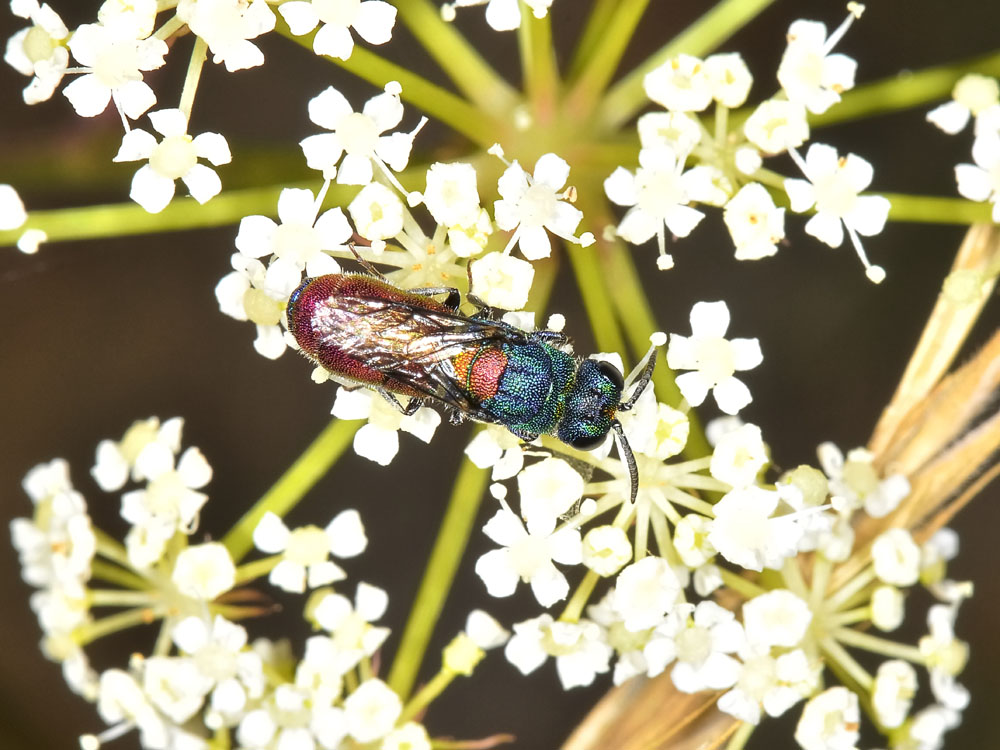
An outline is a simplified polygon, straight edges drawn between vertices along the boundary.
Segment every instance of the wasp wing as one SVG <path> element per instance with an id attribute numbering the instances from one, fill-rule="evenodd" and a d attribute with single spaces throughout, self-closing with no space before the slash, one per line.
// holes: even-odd
<path id="1" fill-rule="evenodd" d="M 329 298 L 323 306 L 315 310 L 314 328 L 319 332 L 317 339 L 322 346 L 331 348 L 384 375 L 386 389 L 406 392 L 393 384 L 402 384 L 408 389 L 461 410 L 482 421 L 492 421 L 468 396 L 456 377 L 450 360 L 463 352 L 490 343 L 527 343 L 530 335 L 505 323 L 466 316 L 409 302 L 363 296 L 342 295 Z"/>

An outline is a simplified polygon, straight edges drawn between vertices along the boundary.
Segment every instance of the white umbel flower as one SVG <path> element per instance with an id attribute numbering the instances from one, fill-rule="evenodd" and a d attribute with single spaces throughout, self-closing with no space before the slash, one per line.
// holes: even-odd
<path id="1" fill-rule="evenodd" d="M 775 646 L 790 648 L 797 646 L 803 639 L 812 620 L 811 610 L 805 601 L 787 589 L 775 589 L 750 600 L 743 605 L 742 611 L 747 640 L 752 647 L 762 650 Z"/>
<path id="2" fill-rule="evenodd" d="M 319 55 L 325 55 L 345 60 L 349 59 L 354 49 L 354 42 L 351 29 L 369 44 L 380 45 L 389 41 L 396 18 L 396 8 L 381 0 L 292 0 L 277 7 L 293 35 L 300 36 L 307 34 L 320 25 L 313 40 L 313 50 Z"/>
<path id="3" fill-rule="evenodd" d="M 970 200 L 979 201 L 988 201 L 993 204 L 992 215 L 994 221 L 1000 221 L 1000 134 L 993 132 L 986 132 L 976 136 L 971 153 L 976 164 L 960 164 L 955 167 L 958 193 Z"/>
<path id="4" fill-rule="evenodd" d="M 714 79 L 710 79 L 702 60 L 687 54 L 682 54 L 667 61 L 645 75 L 643 83 L 644 89 L 649 98 L 671 112 L 697 112 L 706 109 L 712 101 Z"/>
<path id="5" fill-rule="evenodd" d="M 788 43 L 777 72 L 777 78 L 789 100 L 803 104 L 813 113 L 820 114 L 839 101 L 842 92 L 853 88 L 857 62 L 844 54 L 829 54 L 847 29 L 855 16 L 849 15 L 845 22 L 827 38 L 825 23 L 798 19 L 790 25 L 787 36 Z"/>
<path id="6" fill-rule="evenodd" d="M 524 674 L 528 674 L 542 665 L 549 656 L 555 657 L 557 673 L 564 689 L 592 684 L 596 674 L 608 671 L 612 648 L 606 643 L 601 627 L 595 623 L 585 620 L 574 623 L 554 621 L 551 615 L 543 614 L 538 617 L 513 625 L 514 634 L 506 644 L 504 653 L 506 658 Z"/>
<path id="7" fill-rule="evenodd" d="M 368 419 L 367 423 L 360 428 L 354 437 L 353 446 L 357 454 L 384 466 L 390 463 L 399 450 L 399 429 L 413 435 L 428 444 L 441 420 L 440 413 L 429 407 L 421 407 L 412 415 L 406 416 L 374 391 L 361 388 L 353 389 L 341 387 L 337 393 L 331 413 L 341 419 Z"/>
<path id="8" fill-rule="evenodd" d="M 898 586 L 911 586 L 919 580 L 920 550 L 906 529 L 894 528 L 881 533 L 873 542 L 871 552 L 875 574 L 881 581 Z"/>
<path id="9" fill-rule="evenodd" d="M 785 237 L 784 222 L 784 209 L 776 207 L 770 195 L 764 187 L 758 183 L 751 183 L 746 185 L 726 204 L 723 217 L 735 245 L 735 256 L 737 260 L 754 260 L 774 255 L 777 251 L 777 244 Z"/>
<path id="10" fill-rule="evenodd" d="M 534 276 L 534 266 L 529 262 L 501 252 L 490 252 L 469 264 L 472 281 L 471 287 L 487 305 L 505 310 L 519 310 L 527 304 L 528 296 Z"/>
<path id="11" fill-rule="evenodd" d="M 402 703 L 398 695 L 382 681 L 378 679 L 369 679 L 363 683 L 344 700 L 344 709 L 348 732 L 356 741 L 363 743 L 372 742 L 389 734 L 402 711 Z"/>
<path id="12" fill-rule="evenodd" d="M 801 213 L 815 206 L 816 213 L 806 224 L 806 231 L 831 247 L 839 247 L 843 242 L 845 228 L 870 280 L 878 284 L 885 276 L 881 267 L 870 265 L 859 236 L 872 236 L 882 232 L 891 205 L 884 196 L 861 196 L 860 193 L 870 185 L 873 174 L 872 166 L 868 161 L 852 153 L 840 158 L 835 149 L 828 145 L 815 143 L 810 146 L 804 162 L 793 149 L 790 153 L 807 179 L 786 179 L 784 185 L 794 211 Z"/>
<path id="13" fill-rule="evenodd" d="M 735 619 L 732 612 L 710 601 L 701 601 L 695 608 L 691 617 L 685 617 L 683 625 L 673 636 L 676 663 L 671 671 L 671 680 L 681 692 L 693 693 L 703 690 L 718 690 L 731 687 L 737 682 L 741 671 L 739 662 L 731 655 L 742 649 L 745 644 L 743 628 Z"/>
<path id="14" fill-rule="evenodd" d="M 485 583 L 491 596 L 504 597 L 512 595 L 519 580 L 529 583 L 536 598 L 542 606 L 547 607 L 567 596 L 569 585 L 564 574 L 555 567 L 554 562 L 571 565 L 580 564 L 582 557 L 580 533 L 577 529 L 566 527 L 554 533 L 555 522 L 546 523 L 537 516 L 530 518 L 526 529 L 519 517 L 506 507 L 498 511 L 483 528 L 485 534 L 503 547 L 484 554 L 477 560 L 475 571 Z"/>
<path id="15" fill-rule="evenodd" d="M 754 486 L 750 486 L 729 492 L 713 506 L 714 518 L 707 538 L 709 543 L 728 561 L 750 570 L 760 571 L 766 568 L 780 568 L 784 560 L 795 555 L 804 531 L 796 516 L 792 515 L 772 517 L 780 498 L 777 492 Z"/>
<path id="16" fill-rule="evenodd" d="M 192 32 L 207 42 L 215 63 L 224 63 L 229 72 L 255 67 L 264 64 L 263 54 L 255 44 L 248 41 L 274 29 L 275 17 L 265 0 L 180 0 L 177 5 L 177 16 L 186 22 Z"/>
<path id="17" fill-rule="evenodd" d="M 8 40 L 5 51 L 4 60 L 22 74 L 33 78 L 22 93 L 25 103 L 31 105 L 49 99 L 61 81 L 68 65 L 69 53 L 65 44 L 69 31 L 59 15 L 46 3 L 41 5 L 35 0 L 12 0 L 11 10 L 17 16 L 31 20 L 32 25 L 19 31 Z"/>
<path id="18" fill-rule="evenodd" d="M 310 525 L 290 530 L 276 514 L 267 512 L 253 532 L 254 545 L 268 554 L 283 554 L 283 559 L 270 571 L 269 582 L 289 592 L 302 593 L 307 585 L 313 588 L 344 579 L 346 575 L 342 569 L 328 558 L 332 554 L 342 558 L 355 556 L 364 550 L 368 543 L 357 510 L 345 510 L 336 516 L 325 529 Z"/>
<path id="19" fill-rule="evenodd" d="M 880 724 L 888 728 L 898 728 L 907 717 L 918 686 L 916 670 L 907 662 L 897 659 L 884 662 L 879 666 L 872 690 L 872 704 Z"/>
<path id="20" fill-rule="evenodd" d="M 182 179 L 194 199 L 203 204 L 221 191 L 221 181 L 214 170 L 198 162 L 199 157 L 217 166 L 231 162 L 231 153 L 223 135 L 209 132 L 193 137 L 187 134 L 187 119 L 179 109 L 165 109 L 149 113 L 149 117 L 154 129 L 164 137 L 158 144 L 154 135 L 137 128 L 126 133 L 114 162 L 148 160 L 136 173 L 132 181 L 130 197 L 150 213 L 159 213 L 170 203 L 175 191 L 175 180 Z"/>
<path id="21" fill-rule="evenodd" d="M 569 178 L 570 165 L 555 153 L 546 153 L 536 162 L 533 174 L 526 172 L 516 160 L 510 164 L 498 180 L 498 191 L 502 198 L 494 202 L 495 222 L 500 229 L 514 232 L 505 249 L 507 253 L 516 243 L 527 260 L 536 260 L 550 256 L 551 244 L 546 230 L 565 240 L 579 244 L 590 244 L 593 240 L 592 236 L 575 237 L 574 233 L 584 214 L 565 200 L 566 192 L 560 193 Z"/>
<path id="22" fill-rule="evenodd" d="M 772 717 L 781 715 L 798 702 L 814 692 L 819 684 L 820 665 L 810 663 L 805 653 L 799 648 L 774 658 L 770 654 L 751 651 L 740 655 L 743 661 L 740 676 L 735 686 L 721 697 L 718 703 L 719 709 L 752 724 L 758 724 L 763 712 Z"/>
<path id="23" fill-rule="evenodd" d="M 617 577 L 612 602 L 615 611 L 621 615 L 625 629 L 633 632 L 656 626 L 662 622 L 665 615 L 670 612 L 681 596 L 681 583 L 676 574 L 664 558 L 653 556 L 648 556 L 626 567 Z"/>
<path id="24" fill-rule="evenodd" d="M 323 197 L 316 198 L 311 190 L 286 188 L 280 192 L 277 208 L 279 223 L 259 214 L 242 218 L 235 242 L 237 249 L 246 256 L 254 258 L 274 256 L 266 271 L 263 289 L 268 295 L 278 299 L 287 298 L 301 282 L 303 270 L 309 278 L 340 272 L 340 265 L 328 253 L 336 250 L 347 251 L 347 244 L 353 236 L 353 231 L 339 206 L 317 215 Z"/>
<path id="25" fill-rule="evenodd" d="M 332 85 L 310 100 L 308 108 L 310 121 L 332 132 L 309 136 L 300 142 L 309 167 L 323 171 L 325 179 L 335 179 L 340 184 L 366 185 L 372 181 L 375 167 L 392 180 L 391 170 L 398 172 L 407 166 L 414 137 L 426 120 L 422 120 L 411 133 L 387 133 L 401 122 L 403 115 L 403 106 L 400 99 L 401 87 L 396 81 L 386 84 L 384 91 L 368 100 L 360 112 L 355 112 L 345 96 Z M 396 183 L 399 192 L 406 192 Z"/>
<path id="26" fill-rule="evenodd" d="M 656 236 L 661 257 L 667 257 L 665 249 L 665 229 L 679 237 L 687 237 L 705 215 L 687 204 L 705 195 L 699 195 L 699 174 L 692 170 L 684 171 L 684 158 L 676 154 L 669 146 L 642 148 L 639 153 L 639 167 L 634 174 L 619 166 L 604 182 L 605 191 L 611 201 L 619 205 L 630 207 L 617 228 L 617 234 L 632 244 L 641 244 Z"/>
<path id="27" fill-rule="evenodd" d="M 685 399 L 694 407 L 703 403 L 710 389 L 720 409 L 728 414 L 735 414 L 751 401 L 750 392 L 744 383 L 734 376 L 735 372 L 754 368 L 763 360 L 757 338 L 728 340 L 724 337 L 730 322 L 729 310 L 725 302 L 698 302 L 693 306 L 690 316 L 692 336 L 686 337 L 671 333 L 667 355 L 668 366 L 676 370 L 693 370 L 677 376 L 677 385 Z"/>
<path id="28" fill-rule="evenodd" d="M 859 738 L 860 714 L 857 694 L 842 686 L 837 686 L 828 689 L 809 700 L 805 706 L 794 735 L 796 740 L 804 750 L 854 750 Z"/>
<path id="29" fill-rule="evenodd" d="M 142 71 L 149 71 L 162 67 L 168 48 L 166 43 L 158 38 L 136 39 L 115 27 L 109 28 L 99 24 L 84 24 L 74 31 L 68 43 L 69 48 L 84 74 L 66 86 L 63 92 L 80 116 L 91 117 L 103 113 L 112 97 L 123 114 L 132 119 L 138 118 L 157 102 L 151 87 L 142 80 Z"/>
<path id="30" fill-rule="evenodd" d="M 772 155 L 801 146 L 809 137 L 809 129 L 806 108 L 801 104 L 781 99 L 769 99 L 758 105 L 744 125 L 744 132 L 750 142 L 759 148 L 766 154 Z"/>
<path id="31" fill-rule="evenodd" d="M 208 602 L 234 587 L 236 579 L 236 569 L 229 551 L 221 543 L 210 542 L 205 544 L 189 546 L 178 554 L 172 576 L 172 581 L 183 594 Z"/>
<path id="32" fill-rule="evenodd" d="M 745 424 L 723 435 L 715 445 L 709 469 L 712 476 L 734 488 L 746 487 L 754 483 L 760 471 L 769 461 L 760 428 L 752 424 Z"/>
<path id="33" fill-rule="evenodd" d="M 952 91 L 952 100 L 939 106 L 927 113 L 926 119 L 948 134 L 956 134 L 964 129 L 971 117 L 979 118 L 979 115 L 1000 104 L 1000 83 L 996 78 L 972 73 L 963 76 L 957 81 Z"/>

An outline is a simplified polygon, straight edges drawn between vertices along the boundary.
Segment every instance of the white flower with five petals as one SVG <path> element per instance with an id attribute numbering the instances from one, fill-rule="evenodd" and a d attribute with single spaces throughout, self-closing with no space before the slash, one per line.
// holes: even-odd
<path id="1" fill-rule="evenodd" d="M 75 30 L 68 42 L 69 48 L 84 74 L 66 86 L 63 92 L 78 114 L 85 117 L 95 116 L 103 112 L 112 98 L 125 116 L 135 120 L 155 104 L 156 98 L 151 88 L 142 79 L 142 72 L 162 67 L 168 48 L 163 40 L 152 38 L 140 40 L 116 26 L 106 27 L 100 24 L 85 24 Z"/>
<path id="2" fill-rule="evenodd" d="M 529 516 L 526 528 L 520 517 L 505 506 L 493 516 L 484 527 L 484 532 L 503 548 L 484 553 L 477 561 L 475 571 L 485 583 L 490 594 L 499 598 L 512 595 L 519 580 L 529 583 L 536 598 L 542 606 L 548 607 L 567 596 L 569 585 L 564 574 L 555 567 L 554 562 L 570 565 L 580 564 L 582 560 L 581 538 L 578 529 L 567 527 L 555 532 L 555 522 L 540 513 Z"/>
<path id="3" fill-rule="evenodd" d="M 17 16 L 31 20 L 32 25 L 19 31 L 8 40 L 5 51 L 4 60 L 23 75 L 32 76 L 32 80 L 22 93 L 25 103 L 31 105 L 49 99 L 62 79 L 68 66 L 69 53 L 65 44 L 69 31 L 59 15 L 46 3 L 41 5 L 35 0 L 12 0 L 11 10 Z"/>
<path id="4" fill-rule="evenodd" d="M 739 338 L 730 340 L 724 338 L 730 322 L 729 310 L 725 302 L 698 302 L 693 306 L 690 316 L 692 335 L 687 337 L 671 333 L 667 355 L 668 366 L 676 370 L 693 370 L 677 376 L 677 385 L 685 399 L 693 406 L 701 405 L 711 389 L 719 409 L 733 416 L 752 400 L 749 390 L 743 382 L 734 376 L 734 372 L 753 369 L 763 360 L 758 339 Z"/>
<path id="5" fill-rule="evenodd" d="M 331 132 L 310 136 L 299 142 L 309 167 L 323 171 L 325 179 L 335 179 L 340 184 L 366 185 L 372 181 L 375 167 L 392 181 L 396 180 L 389 170 L 401 171 L 407 166 L 414 137 L 426 120 L 422 120 L 411 133 L 386 133 L 401 122 L 403 115 L 403 106 L 400 99 L 401 87 L 396 81 L 386 84 L 384 91 L 368 100 L 361 112 L 355 112 L 344 95 L 331 86 L 309 101 L 308 109 L 310 120 Z M 396 183 L 399 192 L 406 192 Z"/>
<path id="6" fill-rule="evenodd" d="M 177 4 L 177 16 L 187 23 L 189 29 L 208 44 L 215 63 L 224 63 L 229 72 L 262 65 L 264 61 L 263 54 L 257 46 L 249 40 L 274 29 L 276 18 L 265 0 L 180 0 Z"/>
<path id="7" fill-rule="evenodd" d="M 246 256 L 256 258 L 274 255 L 265 274 L 263 289 L 273 299 L 286 299 L 301 282 L 303 269 L 309 278 L 339 272 L 341 267 L 328 253 L 335 250 L 347 251 L 347 244 L 353 235 L 353 231 L 340 207 L 332 208 L 318 215 L 323 193 L 317 199 L 309 189 L 284 188 L 279 196 L 277 210 L 280 224 L 261 214 L 242 218 L 235 242 L 237 249 Z"/>
<path id="8" fill-rule="evenodd" d="M 498 181 L 498 191 L 502 198 L 494 202 L 495 222 L 500 229 L 514 232 L 504 251 L 509 252 L 517 244 L 526 259 L 535 260 L 550 256 L 551 244 L 546 230 L 568 241 L 586 245 L 593 242 L 593 236 L 586 234 L 579 238 L 573 235 L 584 214 L 565 200 L 572 189 L 560 193 L 569 176 L 570 166 L 565 160 L 553 153 L 548 153 L 538 158 L 532 175 L 525 171 L 516 160 L 508 166 Z"/>
<path id="9" fill-rule="evenodd" d="M 367 42 L 376 45 L 384 44 L 390 40 L 396 17 L 396 8 L 381 0 L 292 0 L 279 5 L 278 9 L 293 35 L 300 36 L 307 34 L 320 25 L 313 40 L 313 50 L 319 55 L 325 55 L 345 60 L 351 57 L 354 46 L 351 29 Z"/>
<path id="10" fill-rule="evenodd" d="M 153 135 L 142 129 L 134 129 L 124 135 L 121 147 L 114 158 L 115 162 L 149 160 L 136 173 L 132 181 L 130 197 L 151 213 L 158 213 L 166 207 L 174 196 L 176 179 L 182 179 L 192 196 L 202 205 L 221 191 L 221 181 L 213 169 L 197 162 L 201 157 L 217 167 L 232 160 L 227 142 L 221 134 L 208 132 L 194 137 L 187 134 L 187 119 L 179 109 L 165 109 L 150 113 L 149 118 L 154 127 L 164 138 L 158 143 Z"/>

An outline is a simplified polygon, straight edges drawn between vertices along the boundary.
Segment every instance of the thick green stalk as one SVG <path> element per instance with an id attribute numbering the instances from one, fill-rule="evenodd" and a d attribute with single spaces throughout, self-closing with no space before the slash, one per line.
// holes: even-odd
<path id="1" fill-rule="evenodd" d="M 567 247 L 566 252 L 571 262 L 578 286 L 599 351 L 624 353 L 626 351 L 623 337 L 612 312 L 613 308 L 612 299 L 602 279 L 595 244 L 585 248 L 574 245 Z"/>
<path id="2" fill-rule="evenodd" d="M 646 74 L 679 53 L 701 56 L 715 49 L 770 4 L 774 0 L 723 0 L 656 52 L 610 89 L 599 106 L 597 119 L 597 132 L 614 132 L 631 119 L 648 102 L 643 87 L 643 80 Z"/>
<path id="3" fill-rule="evenodd" d="M 522 23 L 518 30 L 518 37 L 525 91 L 531 104 L 534 116 L 541 124 L 550 124 L 555 115 L 555 104 L 558 93 L 559 79 L 552 39 L 551 18 L 547 15 L 541 19 L 537 19 L 530 13 L 522 12 Z"/>
<path id="4" fill-rule="evenodd" d="M 604 249 L 600 254 L 604 278 L 614 292 L 612 296 L 616 311 L 636 357 L 642 356 L 649 347 L 649 336 L 659 328 L 640 280 L 632 253 L 620 245 Z M 658 396 L 664 403 L 676 407 L 681 404 L 682 398 L 675 382 L 676 374 L 667 366 L 662 348 L 657 355 L 657 365 L 653 375 L 653 380 Z M 691 430 L 683 454 L 686 458 L 697 458 L 711 454 L 712 450 L 705 437 L 703 428 L 696 413 L 692 410 L 687 413 Z"/>
<path id="5" fill-rule="evenodd" d="M 294 507 L 337 460 L 351 442 L 354 434 L 361 425 L 358 421 L 343 421 L 334 418 L 277 481 L 243 516 L 222 540 L 236 563 L 253 547 L 252 536 L 254 530 L 267 511 L 283 516 Z"/>
<path id="6" fill-rule="evenodd" d="M 367 48 L 357 45 L 348 60 L 329 57 L 325 58 L 358 77 L 381 88 L 391 81 L 397 81 L 402 87 L 401 98 L 415 105 L 428 115 L 442 122 L 481 146 L 487 147 L 496 141 L 497 124 L 483 110 L 406 68 L 384 58 Z M 301 46 L 311 50 L 314 33 L 303 36 L 293 36 L 285 23 L 277 23 L 277 31 Z"/>
<path id="7" fill-rule="evenodd" d="M 566 78 L 569 82 L 576 80 L 580 75 L 597 48 L 601 43 L 606 29 L 611 23 L 619 4 L 620 0 L 595 0 L 588 17 L 586 25 L 574 50 Z"/>
<path id="8" fill-rule="evenodd" d="M 611 15 L 607 19 L 601 34 L 591 48 L 583 68 L 578 77 L 574 79 L 572 89 L 567 99 L 566 110 L 582 116 L 590 113 L 616 71 L 626 49 L 631 42 L 637 27 L 649 3 L 649 0 L 621 0 Z"/>
<path id="9" fill-rule="evenodd" d="M 959 78 L 968 73 L 978 73 L 989 76 L 1000 76 L 1000 50 L 986 55 L 955 63 L 925 69 L 914 72 L 903 72 L 877 82 L 861 85 L 843 94 L 840 102 L 821 115 L 809 115 L 810 125 L 816 128 L 923 105 L 950 96 L 953 87 Z"/>
<path id="10" fill-rule="evenodd" d="M 991 205 L 959 198 L 913 195 L 893 193 L 880 193 L 891 202 L 889 220 L 925 223 L 954 224 L 991 223 Z"/>
<path id="11" fill-rule="evenodd" d="M 458 569 L 489 479 L 489 470 L 478 468 L 464 457 L 455 482 L 444 518 L 439 528 L 438 534 L 388 676 L 388 684 L 405 702 L 413 687 L 428 644 Z"/>
<path id="12" fill-rule="evenodd" d="M 317 181 L 306 183 L 265 187 L 230 191 L 219 194 L 202 206 L 192 198 L 175 199 L 159 214 L 151 214 L 135 203 L 108 204 L 64 209 L 30 211 L 26 225 L 18 230 L 0 231 L 0 247 L 14 244 L 25 228 L 37 228 L 46 231 L 49 241 L 74 240 L 150 234 L 160 232 L 186 230 L 235 224 L 244 216 L 254 214 L 275 215 L 278 197 L 283 187 L 316 187 Z M 334 185 L 330 192 L 334 200 L 345 203 L 357 188 Z"/>
<path id="13" fill-rule="evenodd" d="M 516 104 L 519 98 L 517 93 L 484 59 L 453 25 L 443 21 L 438 7 L 427 0 L 397 0 L 393 3 L 397 8 L 399 17 L 428 53 L 449 77 L 466 98 L 475 104 L 476 109 L 499 116 L 506 115 Z"/>

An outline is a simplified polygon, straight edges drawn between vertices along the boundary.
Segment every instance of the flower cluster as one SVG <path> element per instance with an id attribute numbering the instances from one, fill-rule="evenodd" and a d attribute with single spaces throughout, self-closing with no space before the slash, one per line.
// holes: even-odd
<path id="1" fill-rule="evenodd" d="M 42 648 L 48 657 L 61 663 L 69 687 L 95 705 L 110 727 L 99 735 L 84 735 L 80 745 L 91 750 L 134 728 L 144 749 L 209 750 L 212 734 L 224 733 L 241 750 L 339 748 L 372 743 L 384 750 L 429 749 L 432 743 L 424 727 L 413 719 L 416 712 L 376 673 L 377 653 L 391 632 L 376 623 L 388 608 L 388 593 L 373 585 L 359 581 L 352 599 L 329 587 L 347 576 L 328 556 L 356 557 L 368 543 L 358 511 L 342 510 L 324 530 L 312 525 L 290 530 L 274 513 L 265 514 L 253 532 L 253 541 L 268 557 L 237 567 L 229 548 L 220 542 L 190 543 L 207 496 L 199 491 L 211 478 L 211 469 L 196 447 L 181 451 L 182 421 L 150 419 L 134 423 L 119 441 L 101 441 L 91 475 L 104 491 L 115 492 L 134 482 L 142 487 L 121 494 L 121 515 L 130 525 L 124 547 L 93 526 L 84 497 L 72 487 L 67 463 L 59 458 L 30 470 L 23 485 L 35 508 L 34 517 L 14 519 L 10 528 L 26 582 L 38 589 L 30 601 L 44 633 Z M 268 613 L 267 600 L 234 589 L 264 575 L 277 587 L 296 594 L 314 588 L 304 612 L 318 634 L 306 639 L 301 657 L 296 657 L 287 641 L 253 640 L 237 619 Z M 486 650 L 504 644 L 508 634 L 490 617 L 478 609 L 471 614 L 466 628 L 445 651 L 442 673 L 446 681 L 471 672 Z M 161 636 L 151 654 L 134 654 L 127 665 L 97 672 L 89 665 L 84 646 L 123 628 L 161 620 Z M 106 608 L 126 608 L 102 617 Z"/>
<path id="2" fill-rule="evenodd" d="M 977 74 L 968 74 L 959 80 L 954 87 L 951 101 L 939 106 L 927 114 L 927 119 L 948 134 L 957 134 L 966 127 L 970 119 L 974 120 L 974 140 L 972 148 L 973 164 L 963 163 L 954 167 L 958 193 L 973 201 L 987 201 L 993 204 L 992 217 L 994 222 L 1000 221 L 1000 137 L 1000 83 L 997 79 Z"/>
<path id="3" fill-rule="evenodd" d="M 878 726 L 900 740 L 934 748 L 945 731 L 958 723 L 969 696 L 955 678 L 965 664 L 968 647 L 954 636 L 954 617 L 972 585 L 946 579 L 946 564 L 957 552 L 957 535 L 944 529 L 920 545 L 909 531 L 893 527 L 874 538 L 869 565 L 852 569 L 855 524 L 863 517 L 884 518 L 910 494 L 909 482 L 899 473 L 880 478 L 870 452 L 857 448 L 845 455 L 831 443 L 820 445 L 818 467 L 803 465 L 771 480 L 769 452 L 760 428 L 731 416 L 708 432 L 716 440 L 710 457 L 665 463 L 682 452 L 690 430 L 686 414 L 656 401 L 649 389 L 622 420 L 639 465 L 640 485 L 636 503 L 628 502 L 626 466 L 598 452 L 567 457 L 556 447 L 548 458 L 524 467 L 516 447 L 483 432 L 466 451 L 476 464 L 493 467 L 494 481 L 516 476 L 520 507 L 512 509 L 504 484 L 492 485 L 500 507 L 482 530 L 499 548 L 480 556 L 475 568 L 491 596 L 510 596 L 525 582 L 543 609 L 565 601 L 561 614 L 547 612 L 515 624 L 504 654 L 523 674 L 531 673 L 552 657 L 564 689 L 592 683 L 596 675 L 611 671 L 616 685 L 635 675 L 667 673 L 680 692 L 723 691 L 718 708 L 750 724 L 781 713 L 806 700 L 795 737 L 806 750 L 853 746 L 858 736 L 859 700 L 874 705 Z M 693 336 L 671 335 L 667 358 L 673 366 L 691 369 L 676 380 L 689 404 L 700 404 L 712 388 L 721 410 L 734 415 L 751 400 L 748 388 L 732 374 L 762 361 L 757 339 L 724 339 L 729 320 L 725 303 L 699 303 L 691 313 Z M 888 633 L 902 624 L 907 589 L 921 582 L 939 602 L 930 608 L 927 635 L 914 647 L 866 632 L 869 625 Z M 913 665 L 925 667 L 934 703 L 915 712 L 911 709 L 919 678 Z M 847 649 L 862 649 L 888 658 L 871 676 Z M 744 599 L 735 613 L 709 597 L 722 585 Z M 824 666 L 851 677 L 848 687 L 825 688 Z M 811 574 L 805 576 L 796 557 L 812 552 Z M 575 588 L 569 582 L 574 568 L 579 571 Z M 614 477 L 609 481 L 592 476 L 596 471 Z"/>
<path id="4" fill-rule="evenodd" d="M 642 114 L 637 123 L 640 146 L 636 171 L 618 167 L 603 183 L 609 200 L 628 209 L 614 232 L 626 241 L 639 246 L 655 236 L 659 250 L 658 267 L 672 268 L 674 260 L 666 250 L 666 232 L 686 238 L 706 215 L 691 204 L 723 207 L 723 215 L 740 261 L 773 256 L 785 236 L 783 208 L 777 208 L 768 189 L 786 191 L 793 212 L 815 211 L 804 230 L 833 248 L 841 246 L 846 232 L 872 281 L 879 283 L 884 277 L 884 270 L 869 263 L 859 237 L 880 233 L 888 216 L 889 202 L 884 197 L 859 195 L 871 184 L 873 171 L 869 163 L 853 153 L 842 157 L 829 145 L 813 143 L 803 159 L 798 150 L 809 140 L 808 113 L 823 113 L 840 100 L 840 94 L 853 87 L 856 61 L 832 50 L 864 7 L 850 2 L 850 15 L 831 35 L 820 21 L 797 20 L 788 29 L 788 43 L 777 72 L 780 92 L 757 105 L 737 128 L 729 128 L 729 110 L 744 106 L 754 80 L 742 58 L 736 53 L 715 54 L 703 60 L 683 53 L 648 73 L 643 81 L 648 98 L 665 110 Z M 785 179 L 763 168 L 763 159 L 787 152 L 806 178 Z M 715 132 L 708 130 L 701 114 L 714 104 Z"/>

